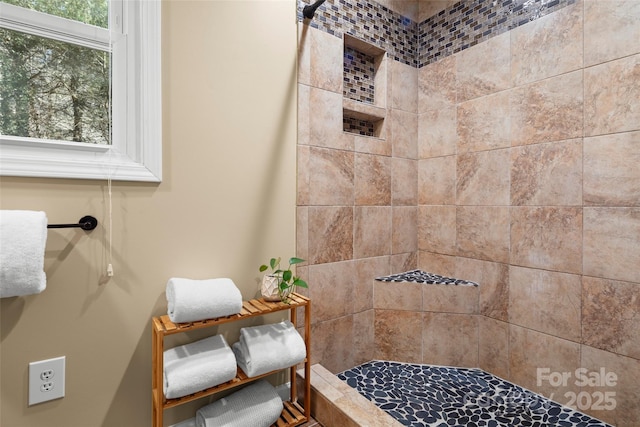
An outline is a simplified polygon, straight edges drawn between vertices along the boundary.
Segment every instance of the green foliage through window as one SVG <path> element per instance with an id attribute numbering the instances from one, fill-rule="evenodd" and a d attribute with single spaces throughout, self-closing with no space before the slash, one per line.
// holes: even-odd
<path id="1" fill-rule="evenodd" d="M 105 144 L 110 144 L 110 53 L 12 30 L 0 28 L 0 134 L 14 136 Z M 106 27 L 108 20 L 108 0 L 7 0 L 12 4 L 92 24 Z"/>

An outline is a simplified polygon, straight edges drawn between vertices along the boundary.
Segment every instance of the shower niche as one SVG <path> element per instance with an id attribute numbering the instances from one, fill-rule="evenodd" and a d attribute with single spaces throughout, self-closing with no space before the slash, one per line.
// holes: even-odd
<path id="1" fill-rule="evenodd" d="M 387 79 L 387 56 L 385 50 L 344 33 L 343 70 L 343 131 L 369 137 L 384 138 L 384 122 L 386 117 Z"/>

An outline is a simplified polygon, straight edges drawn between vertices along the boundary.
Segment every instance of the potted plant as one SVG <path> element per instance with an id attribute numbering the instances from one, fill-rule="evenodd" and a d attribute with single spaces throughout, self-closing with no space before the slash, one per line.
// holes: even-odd
<path id="1" fill-rule="evenodd" d="M 296 287 L 308 288 L 307 283 L 298 277 L 294 276 L 291 270 L 291 266 L 305 261 L 304 259 L 293 257 L 289 259 L 289 267 L 285 270 L 280 268 L 281 257 L 277 258 L 271 258 L 268 265 L 264 264 L 259 267 L 259 272 L 264 272 L 270 268 L 271 272 L 263 276 L 261 291 L 263 298 L 268 301 L 282 301 L 287 303 L 289 294 L 294 291 Z"/>

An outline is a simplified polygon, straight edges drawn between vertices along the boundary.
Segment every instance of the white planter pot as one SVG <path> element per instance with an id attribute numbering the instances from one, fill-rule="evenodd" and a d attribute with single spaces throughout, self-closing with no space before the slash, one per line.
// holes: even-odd
<path id="1" fill-rule="evenodd" d="M 280 280 L 279 276 L 269 275 L 264 275 L 263 278 L 261 288 L 261 294 L 263 298 L 267 301 L 281 301 L 282 299 L 279 293 L 279 287 L 278 287 Z M 286 297 L 291 291 L 291 289 L 286 289 L 284 297 Z"/>

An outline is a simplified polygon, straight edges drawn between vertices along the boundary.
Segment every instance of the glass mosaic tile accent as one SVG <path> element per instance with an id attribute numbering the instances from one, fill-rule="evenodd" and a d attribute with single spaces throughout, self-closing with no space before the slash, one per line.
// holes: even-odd
<path id="1" fill-rule="evenodd" d="M 374 83 L 375 71 L 374 58 L 351 47 L 344 46 L 344 78 L 343 93 L 344 97 L 365 103 L 374 104 Z"/>
<path id="2" fill-rule="evenodd" d="M 417 23 L 373 1 L 363 0 L 327 0 L 317 10 L 313 19 L 308 22 L 311 27 L 339 37 L 346 33 L 368 42 L 384 50 L 395 60 L 416 67 L 421 67 L 465 49 L 574 3 L 577 0 L 462 0 L 422 22 Z M 310 1 L 300 0 L 298 6 L 298 20 L 303 21 L 302 10 Z"/>
<path id="3" fill-rule="evenodd" d="M 475 45 L 574 3 L 574 0 L 463 0 L 420 23 L 417 27 L 418 41 L 418 63 L 420 67 L 446 57 Z"/>
<path id="4" fill-rule="evenodd" d="M 409 271 L 388 276 L 378 277 L 374 280 L 386 282 L 407 282 L 431 284 L 457 285 L 462 286 L 473 286 L 477 287 L 479 283 L 460 279 L 451 278 L 419 270 L 412 270 Z"/>
<path id="5" fill-rule="evenodd" d="M 375 136 L 375 125 L 371 122 L 364 120 L 343 116 L 343 131 L 346 132 L 353 133 L 364 136 Z"/>
<path id="6" fill-rule="evenodd" d="M 450 426 L 503 427 L 525 426 L 538 427 L 560 426 L 569 427 L 611 427 L 610 425 L 564 406 L 477 368 L 460 368 L 381 361 L 371 361 L 337 374 L 339 378 L 404 425 L 416 427 L 446 427 Z"/>

